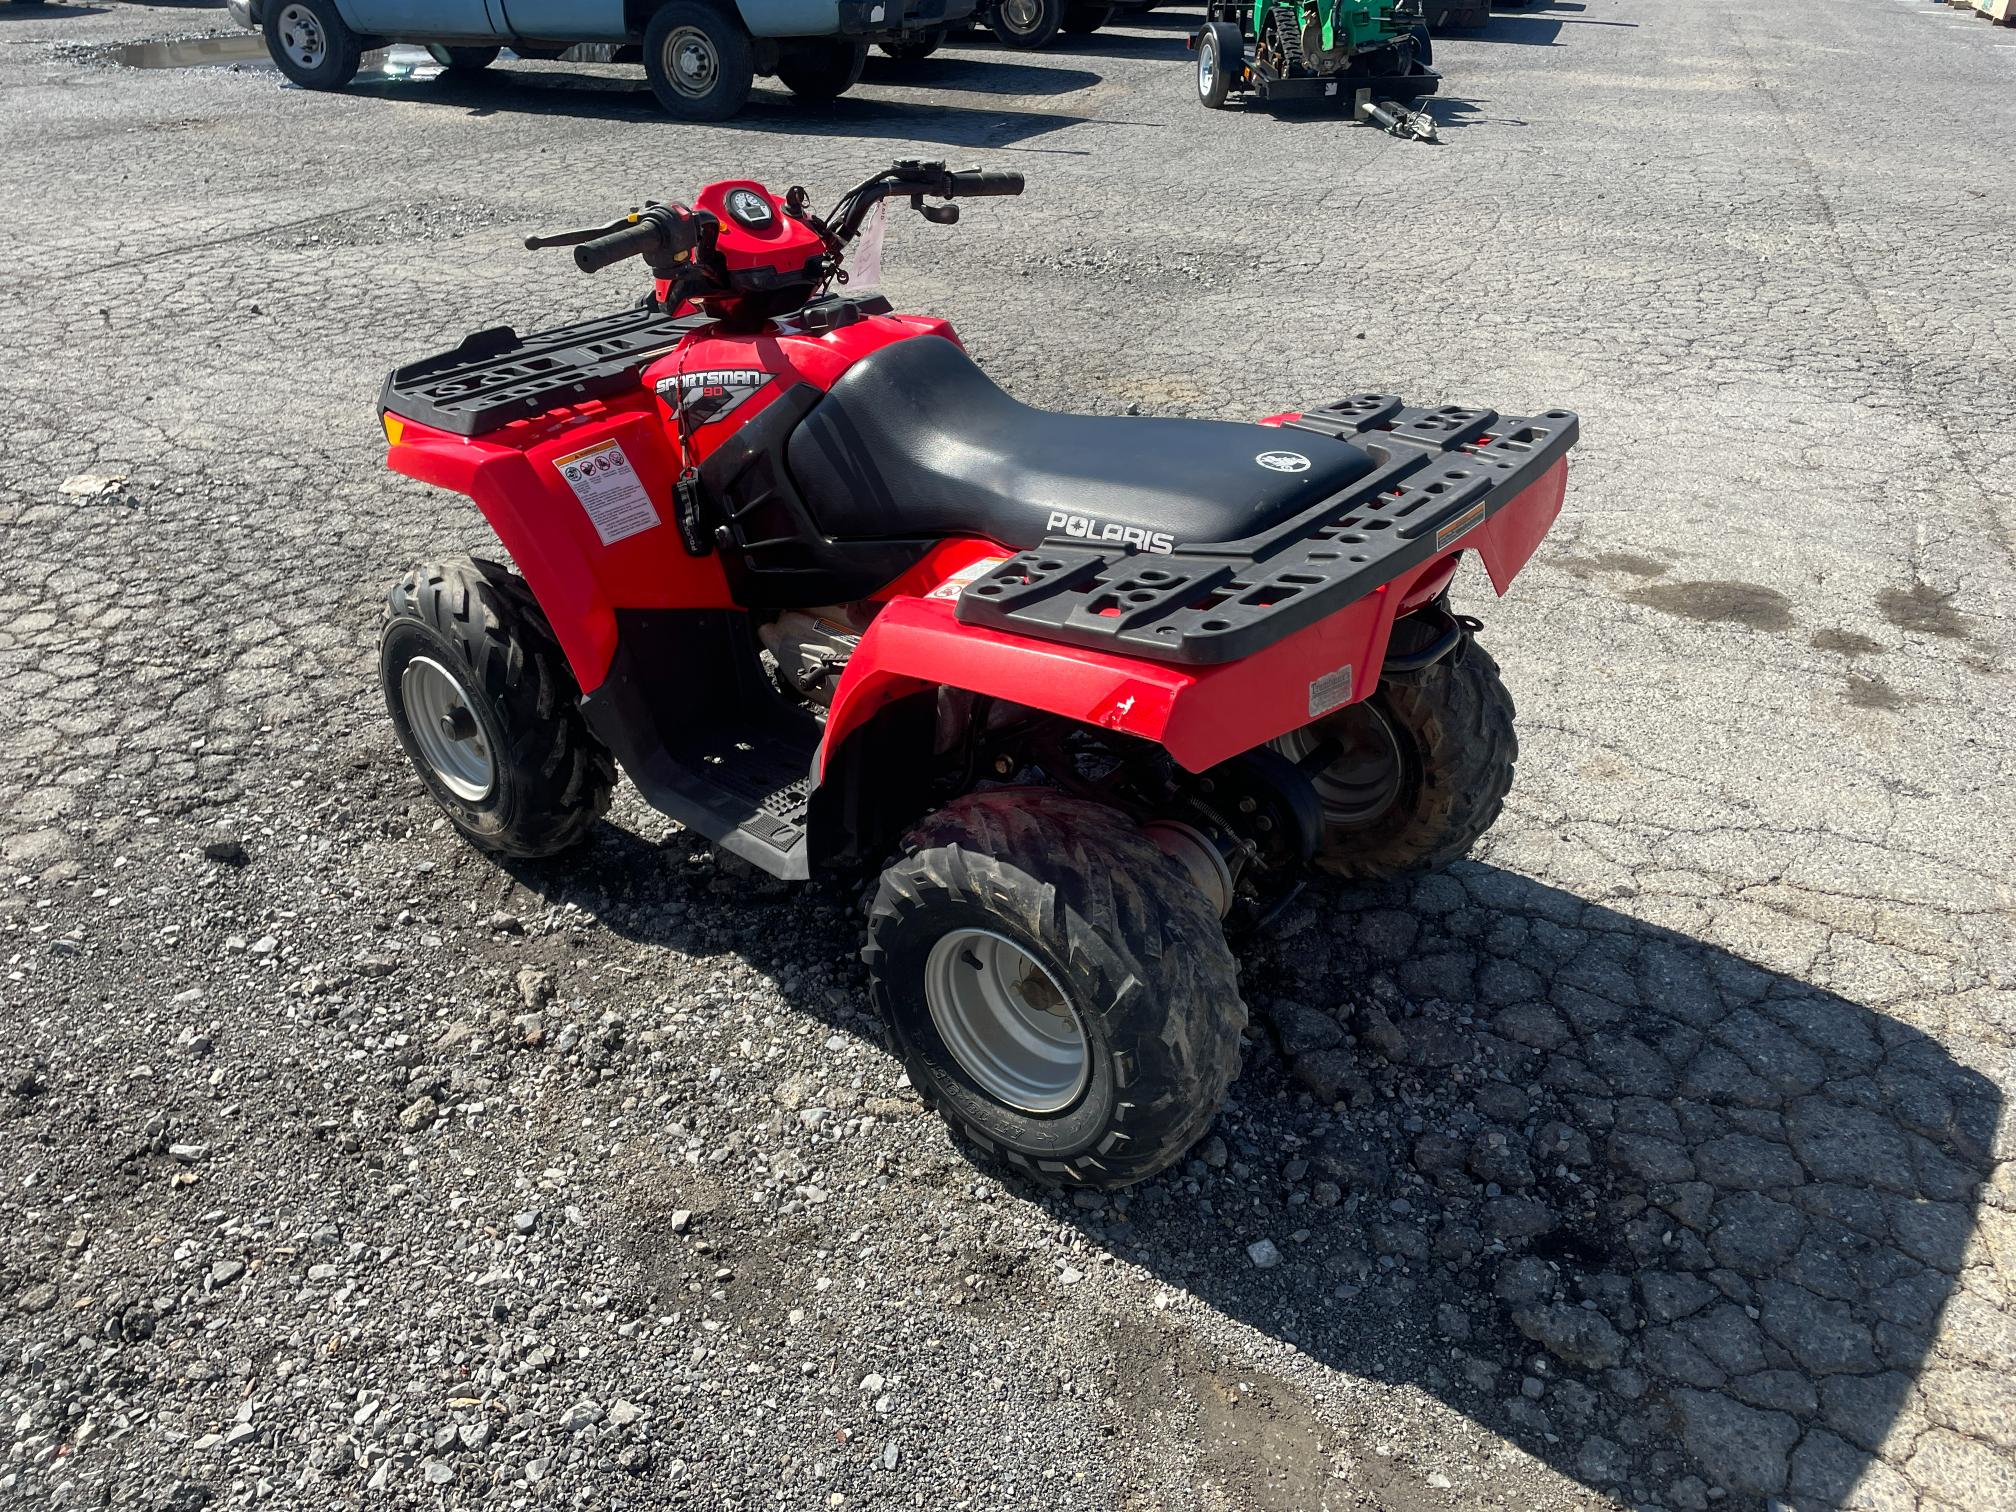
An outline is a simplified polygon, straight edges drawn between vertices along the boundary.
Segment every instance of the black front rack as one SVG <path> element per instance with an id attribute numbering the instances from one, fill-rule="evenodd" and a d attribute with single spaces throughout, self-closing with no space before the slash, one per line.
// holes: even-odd
<path id="1" fill-rule="evenodd" d="M 1378 464 L 1363 478 L 1265 532 L 1236 542 L 1185 545 L 1168 555 L 1144 554 L 1053 537 L 1036 549 L 1024 551 L 966 586 L 955 607 L 961 622 L 1097 649 L 1190 665 L 1236 661 L 1350 605 L 1382 584 L 1438 555 L 1541 477 L 1578 439 L 1578 419 L 1563 409 L 1524 419 L 1460 407 L 1413 409 L 1388 396 L 1364 394 L 1313 410 L 1280 428 L 1285 443 L 1297 428 L 1355 442 Z"/>
<path id="2" fill-rule="evenodd" d="M 379 410 L 457 435 L 475 435 L 564 406 L 607 397 L 630 386 L 644 367 L 670 351 L 686 333 L 708 322 L 701 316 L 672 317 L 651 308 L 639 307 L 521 337 L 506 325 L 470 334 L 455 349 L 398 368 L 386 379 Z"/>

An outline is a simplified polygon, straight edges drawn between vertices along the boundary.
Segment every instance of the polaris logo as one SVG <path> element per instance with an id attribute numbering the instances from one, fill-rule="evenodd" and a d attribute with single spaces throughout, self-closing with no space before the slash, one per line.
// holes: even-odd
<path id="1" fill-rule="evenodd" d="M 1150 532 L 1141 528 L 1110 522 L 1100 522 L 1087 517 L 1062 511 L 1051 511 L 1045 529 L 1052 534 L 1060 533 L 1075 539 L 1122 544 L 1134 550 L 1158 554 L 1170 554 L 1176 546 L 1172 536 L 1162 532 Z"/>
<path id="2" fill-rule="evenodd" d="M 1258 465 L 1273 471 L 1284 473 L 1298 473 L 1308 471 L 1312 464 L 1308 457 L 1299 453 L 1278 450 L 1261 453 L 1255 459 Z"/>

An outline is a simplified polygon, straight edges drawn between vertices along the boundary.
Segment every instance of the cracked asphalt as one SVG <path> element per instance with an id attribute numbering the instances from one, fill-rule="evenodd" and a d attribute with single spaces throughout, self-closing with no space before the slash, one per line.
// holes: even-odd
<path id="1" fill-rule="evenodd" d="M 2016 1508 L 2016 1175 L 2012 1175 L 2012 599 L 2016 35 L 1924 0 L 1586 0 L 1533 7 L 1441 44 L 1443 146 L 1420 148 L 1321 116 L 1205 115 L 1192 100 L 1181 12 L 1152 14 L 1033 57 L 971 44 L 911 66 L 876 60 L 856 95 L 815 109 L 770 92 L 727 127 L 670 125 L 620 67 L 512 64 L 475 83 L 384 78 L 314 97 L 259 69 L 123 69 L 103 48 L 226 28 L 220 8 L 0 4 L 0 1282 L 0 1505 L 1020 1508 Z M 1109 1201 L 1045 1199 L 972 1164 L 903 1086 L 861 995 L 859 878 L 790 889 L 747 878 L 625 794 L 585 855 L 507 869 L 457 843 L 403 765 L 374 682 L 379 600 L 411 561 L 487 545 L 472 509 L 384 472 L 373 403 L 384 372 L 479 327 L 599 314 L 633 294 L 518 241 L 733 174 L 834 194 L 892 156 L 921 153 L 1023 169 L 1026 197 L 971 205 L 956 230 L 894 222 L 887 283 L 900 305 L 949 315 L 998 379 L 1031 402 L 1103 410 L 1256 416 L 1358 390 L 1584 416 L 1566 513 L 1505 602 L 1462 580 L 1519 703 L 1523 759 L 1505 817 L 1470 862 L 1408 888 L 1315 887 L 1240 959 L 1255 1022 L 1232 1105 L 1187 1166 Z"/>

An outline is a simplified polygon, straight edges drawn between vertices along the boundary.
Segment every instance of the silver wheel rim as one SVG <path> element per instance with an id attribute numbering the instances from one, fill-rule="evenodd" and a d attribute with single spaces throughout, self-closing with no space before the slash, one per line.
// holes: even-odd
<path id="1" fill-rule="evenodd" d="M 1018 34 L 1027 34 L 1033 32 L 1041 22 L 1043 11 L 1043 0 L 1004 0 L 999 13 L 1010 30 Z"/>
<path id="2" fill-rule="evenodd" d="M 289 5 L 281 12 L 277 29 L 282 47 L 290 61 L 305 70 L 314 70 L 327 58 L 328 43 L 318 18 L 303 5 Z"/>
<path id="3" fill-rule="evenodd" d="M 1048 970 L 1012 940 L 983 929 L 958 929 L 936 941 L 923 968 L 925 993 L 933 1024 L 962 1069 L 988 1095 L 1018 1110 L 1038 1114 L 1057 1113 L 1079 1099 L 1090 1079 L 1089 1042 L 1075 1010 Z"/>
<path id="4" fill-rule="evenodd" d="M 446 667 L 431 658 L 419 657 L 409 662 L 401 675 L 400 694 L 408 725 L 422 756 L 438 780 L 458 797 L 475 803 L 488 796 L 495 785 L 495 767 L 488 741 L 460 682 Z"/>
<path id="5" fill-rule="evenodd" d="M 1333 716 L 1318 724 L 1303 727 L 1272 742 L 1274 748 L 1298 764 L 1328 739 L 1339 739 L 1344 747 L 1334 759 L 1310 778 L 1328 828 L 1365 826 L 1382 815 L 1396 799 L 1401 787 L 1402 763 L 1398 740 L 1383 715 L 1371 704 L 1352 705 L 1347 720 Z"/>
<path id="6" fill-rule="evenodd" d="M 1211 94 L 1213 80 L 1215 73 L 1215 42 L 1208 37 L 1199 50 L 1198 81 L 1200 96 L 1207 97 Z"/>
<path id="7" fill-rule="evenodd" d="M 663 56 L 666 74 L 676 92 L 685 98 L 702 99 L 713 91 L 720 78 L 719 57 L 713 42 L 703 31 L 693 27 L 681 27 L 674 30 L 664 43 Z"/>

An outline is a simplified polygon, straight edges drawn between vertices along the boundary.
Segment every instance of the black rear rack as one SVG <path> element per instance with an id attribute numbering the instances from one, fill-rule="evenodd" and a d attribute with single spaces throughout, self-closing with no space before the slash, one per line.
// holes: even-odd
<path id="1" fill-rule="evenodd" d="M 508 325 L 469 334 L 455 349 L 403 366 L 386 378 L 379 410 L 454 434 L 475 435 L 567 405 L 608 396 L 629 387 L 643 367 L 669 352 L 684 334 L 707 322 L 703 316 L 671 317 L 654 309 L 639 307 L 521 337 Z"/>
<path id="2" fill-rule="evenodd" d="M 1379 464 L 1361 479 L 1265 532 L 1236 542 L 1185 545 L 1169 555 L 1141 554 L 1054 537 L 968 584 L 955 606 L 961 622 L 1102 650 L 1185 664 L 1218 664 L 1243 658 L 1354 603 L 1380 585 L 1439 554 L 1537 480 L 1578 438 L 1578 417 L 1560 409 L 1532 418 L 1501 417 L 1493 411 L 1455 407 L 1413 409 L 1388 396 L 1364 393 L 1309 412 L 1281 427 L 1285 442 L 1297 428 L 1355 442 Z"/>

